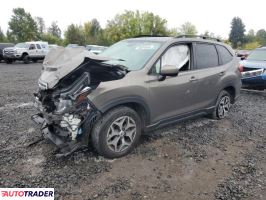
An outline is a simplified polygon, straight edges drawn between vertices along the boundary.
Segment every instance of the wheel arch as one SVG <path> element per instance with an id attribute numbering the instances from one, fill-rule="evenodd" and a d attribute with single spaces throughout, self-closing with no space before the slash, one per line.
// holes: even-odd
<path id="1" fill-rule="evenodd" d="M 22 57 L 27 56 L 25 55 L 30 55 L 26 52 L 23 52 L 22 55 Z"/>
<path id="2" fill-rule="evenodd" d="M 103 114 L 109 111 L 110 110 L 120 106 L 126 106 L 134 110 L 138 113 L 140 117 L 142 122 L 145 122 L 143 123 L 142 124 L 142 131 L 150 122 L 150 110 L 148 106 L 145 102 L 141 97 L 127 97 L 123 98 L 117 99 L 111 102 L 110 102 L 99 109 L 102 114 Z"/>
<path id="3" fill-rule="evenodd" d="M 231 96 L 232 97 L 231 100 L 232 102 L 230 103 L 234 103 L 235 101 L 236 94 L 236 90 L 234 86 L 230 85 L 225 87 L 224 88 L 223 90 L 227 91 Z"/>

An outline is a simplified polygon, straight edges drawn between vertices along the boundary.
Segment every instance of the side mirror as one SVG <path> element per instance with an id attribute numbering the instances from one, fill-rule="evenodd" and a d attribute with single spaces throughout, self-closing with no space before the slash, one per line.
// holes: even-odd
<path id="1" fill-rule="evenodd" d="M 179 70 L 176 66 L 172 65 L 165 65 L 161 68 L 160 75 L 165 76 L 177 76 L 179 72 Z"/>

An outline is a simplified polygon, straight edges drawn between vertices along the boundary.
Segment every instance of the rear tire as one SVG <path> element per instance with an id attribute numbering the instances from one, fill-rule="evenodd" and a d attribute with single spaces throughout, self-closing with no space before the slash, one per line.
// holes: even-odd
<path id="1" fill-rule="evenodd" d="M 24 65 L 25 64 L 29 64 L 30 60 L 28 55 L 24 55 L 23 58 Z"/>
<path id="2" fill-rule="evenodd" d="M 141 121 L 139 115 L 132 109 L 128 107 L 118 107 L 111 110 L 102 116 L 102 118 L 97 121 L 92 130 L 91 136 L 93 146 L 97 152 L 99 154 L 107 158 L 117 158 L 126 155 L 132 151 L 137 144 L 139 140 L 141 133 Z"/>
<path id="3" fill-rule="evenodd" d="M 224 90 L 222 91 L 221 91 L 217 99 L 217 100 L 214 111 L 213 112 L 211 115 L 211 118 L 219 120 L 224 118 L 228 116 L 231 105 L 232 100 L 232 96 L 226 91 Z"/>

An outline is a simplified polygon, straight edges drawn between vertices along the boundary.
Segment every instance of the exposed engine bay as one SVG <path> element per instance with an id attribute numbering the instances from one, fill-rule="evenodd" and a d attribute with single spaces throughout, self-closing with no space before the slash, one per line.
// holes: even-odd
<path id="1" fill-rule="evenodd" d="M 69 154 L 76 150 L 82 146 L 87 146 L 90 129 L 93 123 L 101 114 L 97 109 L 90 101 L 87 96 L 94 90 L 96 89 L 101 82 L 116 80 L 124 77 L 128 71 L 123 66 L 106 64 L 104 61 L 111 60 L 108 58 L 102 58 L 86 51 L 82 48 L 59 48 L 51 51 L 44 60 L 42 72 L 39 82 L 39 88 L 38 92 L 34 94 L 35 98 L 35 107 L 41 112 L 31 117 L 35 122 L 42 125 L 42 132 L 44 137 L 53 141 L 61 150 L 58 155 L 64 156 Z"/>

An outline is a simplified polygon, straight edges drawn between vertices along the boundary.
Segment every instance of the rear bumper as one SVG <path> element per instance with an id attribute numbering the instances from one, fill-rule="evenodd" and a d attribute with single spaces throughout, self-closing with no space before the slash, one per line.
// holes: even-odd
<path id="1" fill-rule="evenodd" d="M 257 87 L 266 88 L 266 74 L 262 74 L 264 75 L 255 76 L 255 77 L 244 78 L 240 79 L 242 80 L 242 84 L 244 88 L 248 88 Z"/>

